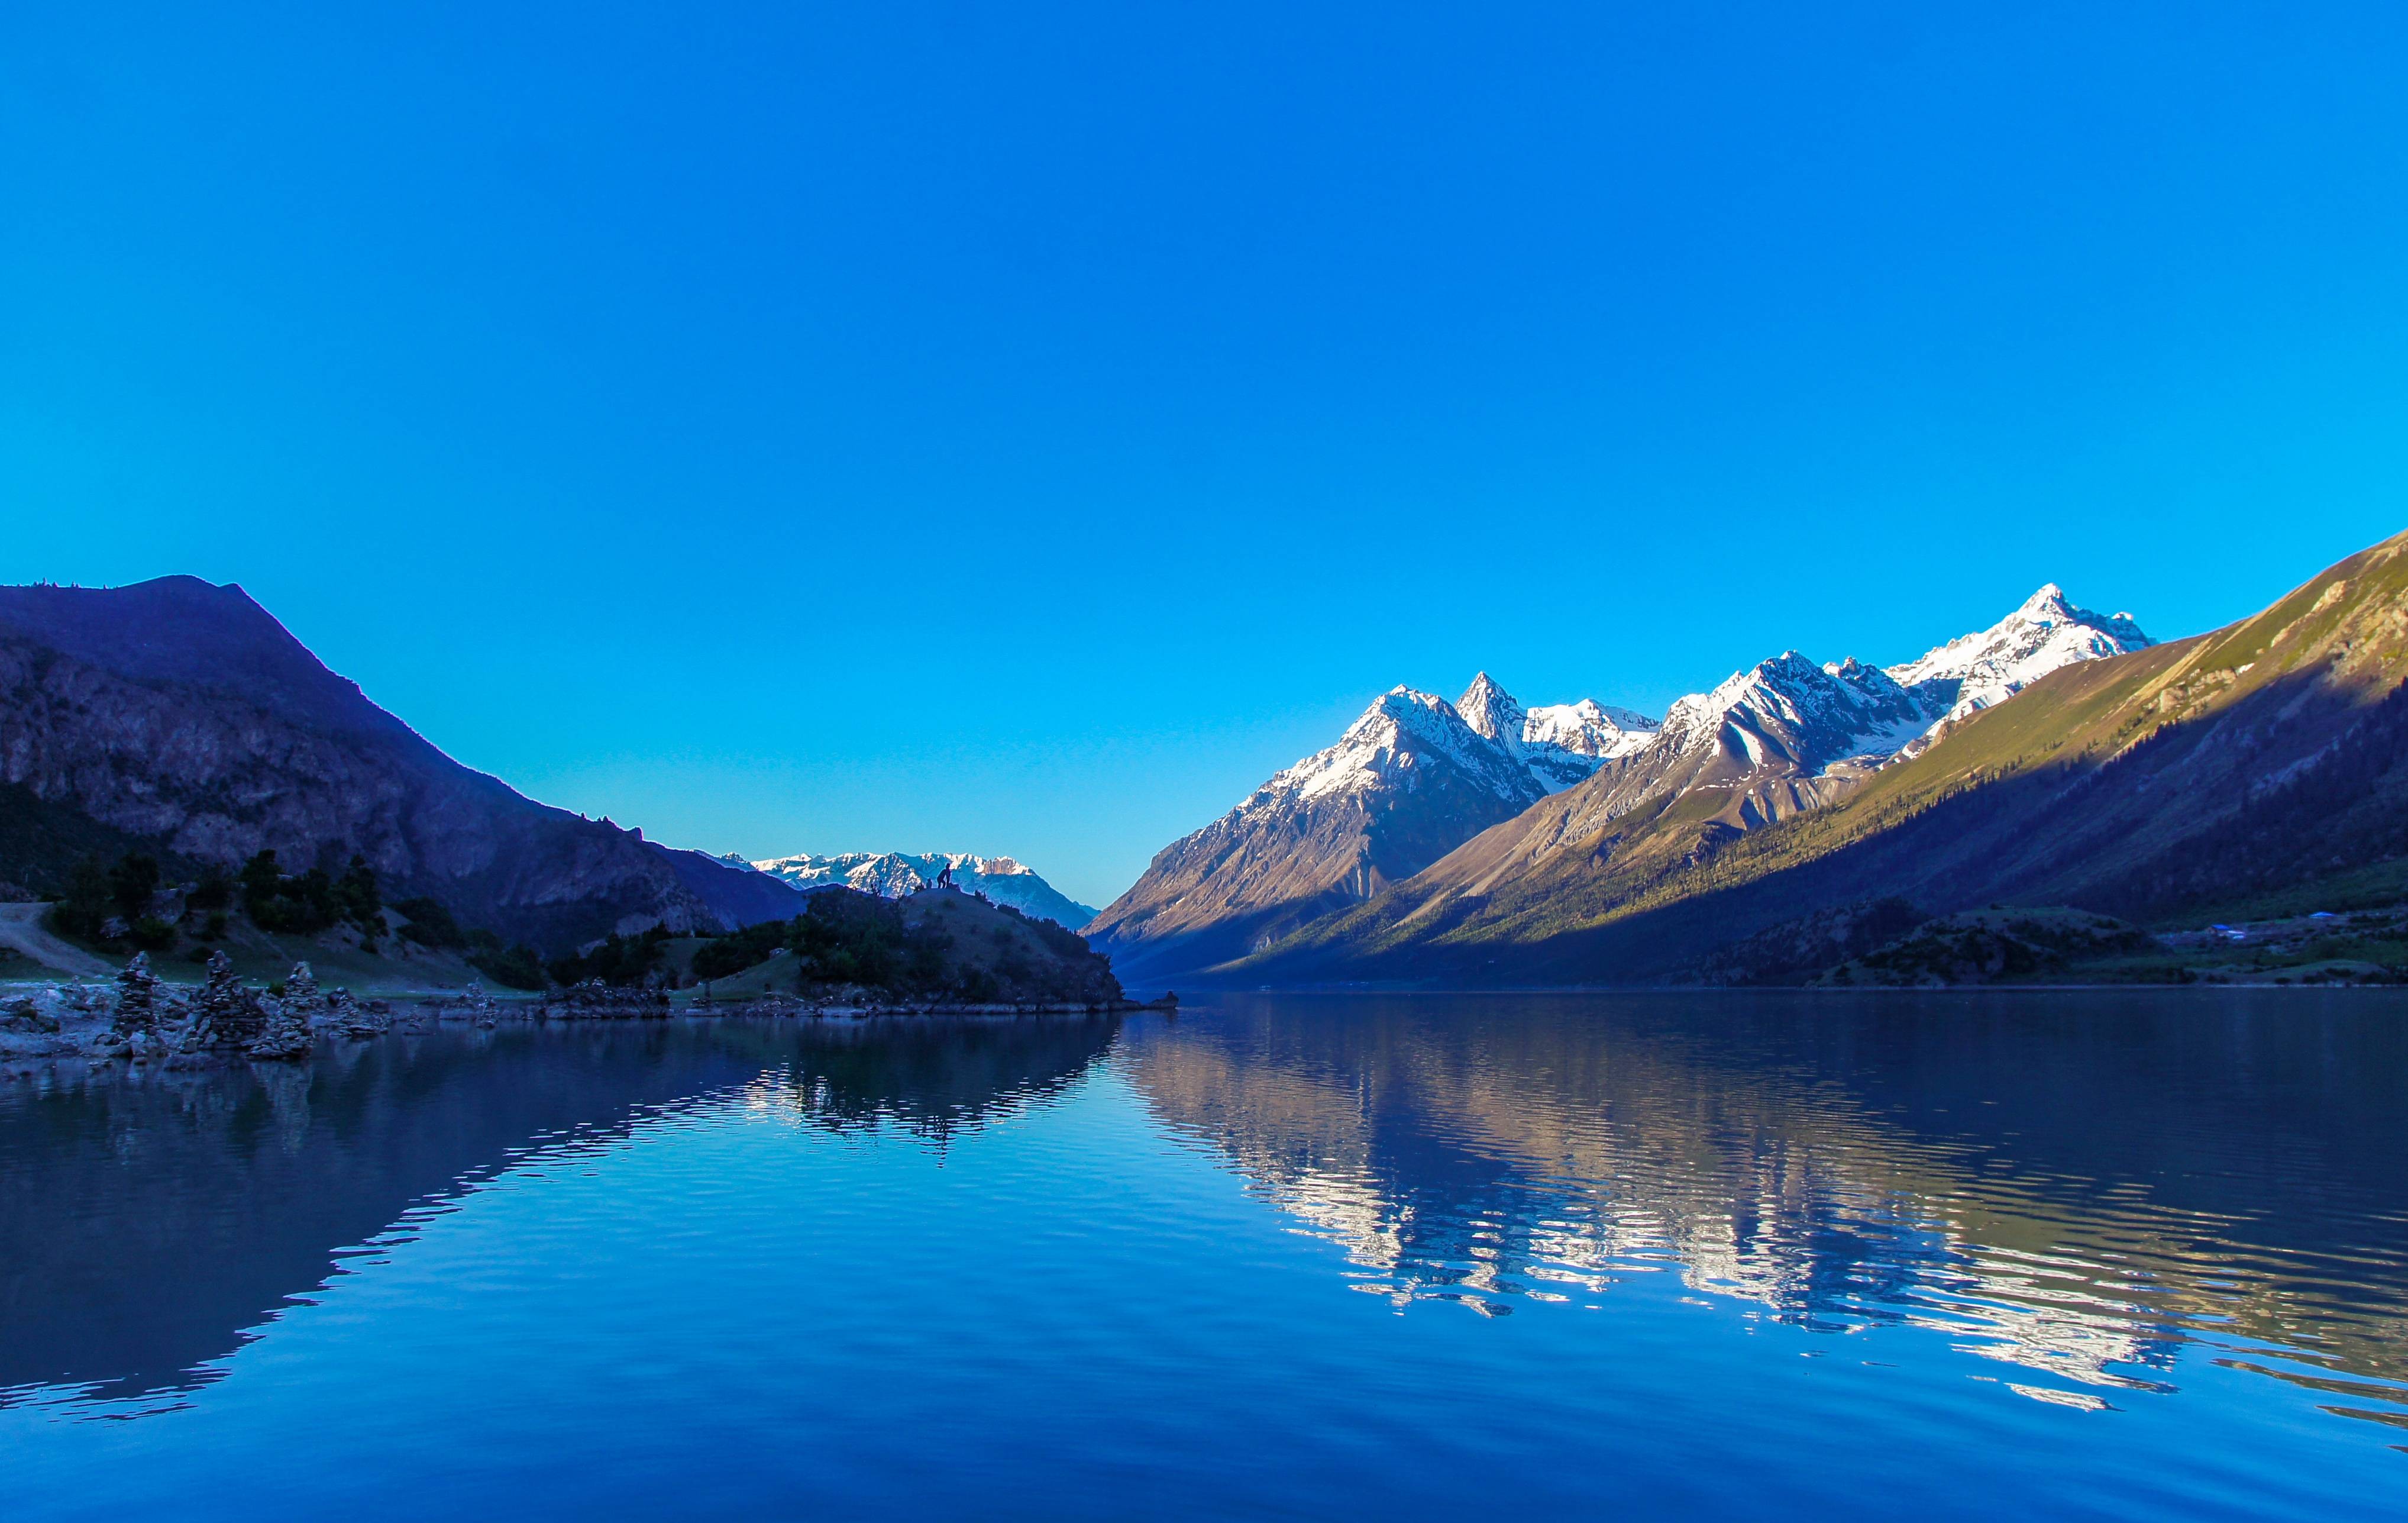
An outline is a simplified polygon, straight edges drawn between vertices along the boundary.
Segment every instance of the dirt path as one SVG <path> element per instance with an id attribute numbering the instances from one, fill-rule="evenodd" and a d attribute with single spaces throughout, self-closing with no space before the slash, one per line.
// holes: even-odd
<path id="1" fill-rule="evenodd" d="M 0 947 L 8 947 L 56 973 L 74 976 L 108 977 L 118 970 L 104 959 L 71 946 L 42 927 L 40 918 L 48 904 L 36 903 L 0 903 Z"/>

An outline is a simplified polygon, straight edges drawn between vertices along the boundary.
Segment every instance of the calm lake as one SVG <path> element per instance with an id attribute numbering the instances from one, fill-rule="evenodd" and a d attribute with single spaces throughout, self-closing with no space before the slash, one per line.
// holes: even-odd
<path id="1" fill-rule="evenodd" d="M 10 1518 L 1498 1516 L 2351 1517 L 2408 1514 L 2408 1000 L 2379 993 L 2249 993 L 1229 999 L 1168 1018 L 768 1023 L 722 1020 L 436 1033 L 326 1049 L 308 1068 L 150 1078 L 21 1071 L 0 1080 L 0 1444 Z"/>

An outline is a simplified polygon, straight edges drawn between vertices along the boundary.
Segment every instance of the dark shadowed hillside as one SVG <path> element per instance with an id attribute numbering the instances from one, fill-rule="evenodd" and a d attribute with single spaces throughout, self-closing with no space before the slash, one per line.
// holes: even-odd
<path id="1" fill-rule="evenodd" d="M 239 588 L 175 576 L 122 588 L 0 587 L 0 879 L 53 890 L 77 856 L 140 841 L 179 863 L 236 863 L 266 849 L 295 868 L 365 856 L 393 896 L 434 895 L 469 923 L 552 948 L 655 923 L 713 929 L 794 914 L 796 896 L 777 881 L 527 799 L 494 778 L 458 765 L 319 661 Z"/>

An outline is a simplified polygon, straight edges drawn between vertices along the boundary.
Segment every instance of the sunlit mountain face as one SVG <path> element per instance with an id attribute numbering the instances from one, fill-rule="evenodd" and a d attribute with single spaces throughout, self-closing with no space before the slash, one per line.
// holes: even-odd
<path id="1" fill-rule="evenodd" d="M 2327 1012 L 2306 1040 L 2298 1008 L 2116 995 L 1976 1001 L 1940 996 L 1849 1004 L 1784 996 L 1736 1002 L 1704 1022 L 1687 999 L 1357 999 L 1234 1000 L 1207 1020 L 1132 1032 L 1125 1057 L 1134 1083 L 1166 1123 L 1221 1150 L 1259 1196 L 1340 1248 L 1355 1288 L 1397 1302 L 1454 1301 L 1491 1316 L 1568 1306 L 1607 1309 L 1637 1276 L 1671 1276 L 1698 1297 L 1744 1303 L 1770 1320 L 1842 1333 L 1899 1324 L 1942 1330 L 2036 1399 L 2077 1405 L 2167 1387 L 2183 1347 L 2204 1339 L 2284 1379 L 2358 1392 L 2388 1422 L 2408 1381 L 2408 1226 L 2378 1206 L 2408 1195 L 2389 1085 L 2408 1068 L 2408 1031 L 2377 1010 Z"/>

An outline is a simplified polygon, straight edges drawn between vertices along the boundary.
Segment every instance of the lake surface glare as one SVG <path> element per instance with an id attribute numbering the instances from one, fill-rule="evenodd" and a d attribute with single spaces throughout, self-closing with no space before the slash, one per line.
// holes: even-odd
<path id="1" fill-rule="evenodd" d="M 0 1079 L 0 1433 L 10 1518 L 1484 1516 L 2312 1518 L 2408 1516 L 2408 1003 L 2380 991 L 2136 993 L 1226 998 L 1170 1018 L 764 1022 L 724 1019 L 442 1032 L 324 1048 L 308 1067 L 151 1076 L 22 1068 Z"/>

